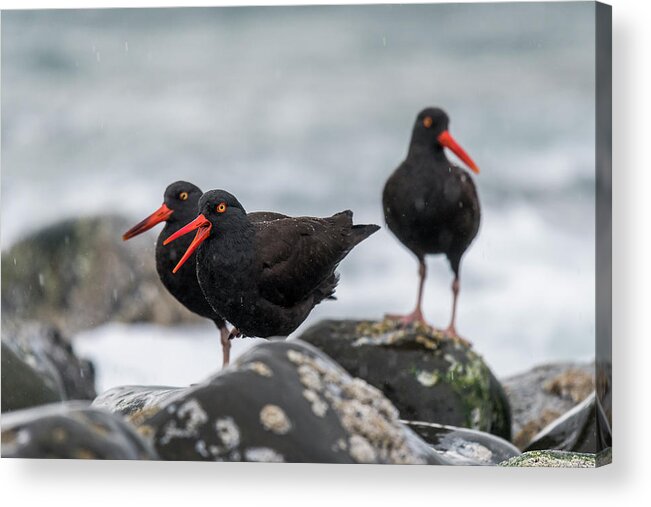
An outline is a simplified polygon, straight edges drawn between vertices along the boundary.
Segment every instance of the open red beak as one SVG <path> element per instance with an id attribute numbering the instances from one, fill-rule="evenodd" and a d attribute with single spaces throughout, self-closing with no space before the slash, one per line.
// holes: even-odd
<path id="1" fill-rule="evenodd" d="M 173 211 L 164 204 L 160 205 L 162 206 L 149 216 L 123 234 L 123 240 L 125 241 L 134 237 L 150 229 L 159 223 L 167 220 L 172 215 Z"/>
<path id="2" fill-rule="evenodd" d="M 166 239 L 163 244 L 166 245 L 184 235 L 198 228 L 198 230 L 192 242 L 181 259 L 173 270 L 174 275 L 200 245 L 210 234 L 212 226 L 211 222 L 207 220 L 203 214 L 200 214 L 199 216 Z"/>
<path id="3" fill-rule="evenodd" d="M 480 171 L 478 167 L 466 152 L 455 140 L 447 130 L 439 135 L 437 139 L 441 145 L 450 149 L 456 155 L 474 172 L 478 174 Z"/>

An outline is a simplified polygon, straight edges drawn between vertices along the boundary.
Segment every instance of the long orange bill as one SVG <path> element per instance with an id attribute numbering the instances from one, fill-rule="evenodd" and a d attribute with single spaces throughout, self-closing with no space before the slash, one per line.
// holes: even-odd
<path id="1" fill-rule="evenodd" d="M 166 204 L 162 204 L 162 206 L 149 216 L 123 234 L 123 240 L 126 241 L 150 229 L 159 223 L 167 220 L 172 215 L 173 211 L 166 206 Z"/>
<path id="2" fill-rule="evenodd" d="M 205 239 L 210 235 L 212 225 L 202 213 L 199 216 L 166 239 L 163 244 L 166 245 L 184 235 L 198 228 L 198 230 L 193 240 L 183 256 L 173 270 L 174 275 Z"/>
<path id="3" fill-rule="evenodd" d="M 441 145 L 450 149 L 456 155 L 474 172 L 478 174 L 480 171 L 478 167 L 475 163 L 466 152 L 456 141 L 447 130 L 439 135 L 437 139 Z"/>

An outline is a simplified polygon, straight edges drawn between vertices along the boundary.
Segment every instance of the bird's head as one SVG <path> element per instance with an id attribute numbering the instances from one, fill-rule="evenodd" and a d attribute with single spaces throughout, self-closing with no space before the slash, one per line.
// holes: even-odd
<path id="1" fill-rule="evenodd" d="M 240 226 L 248 222 L 246 212 L 240 202 L 231 194 L 223 190 L 212 190 L 207 192 L 199 199 L 198 208 L 199 213 L 194 220 L 167 238 L 163 243 L 166 245 L 184 235 L 196 230 L 195 237 L 182 258 L 172 272 L 176 273 L 192 254 L 214 231 Z"/>
<path id="2" fill-rule="evenodd" d="M 479 173 L 479 168 L 465 151 L 456 141 L 449 132 L 449 117 L 442 109 L 434 107 L 430 107 L 421 111 L 418 115 L 413 128 L 412 139 L 412 145 L 424 146 L 438 150 L 449 149 L 456 155 L 475 173 Z"/>
<path id="3" fill-rule="evenodd" d="M 150 215 L 123 234 L 123 240 L 128 240 L 150 229 L 159 223 L 170 221 L 186 221 L 196 214 L 198 201 L 202 194 L 201 190 L 196 186 L 191 183 L 183 181 L 178 181 L 169 185 L 165 191 L 163 204 L 155 211 Z"/>

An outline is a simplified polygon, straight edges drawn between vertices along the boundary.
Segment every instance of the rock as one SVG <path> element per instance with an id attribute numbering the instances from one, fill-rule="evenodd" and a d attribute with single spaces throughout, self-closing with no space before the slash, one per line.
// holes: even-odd
<path id="1" fill-rule="evenodd" d="M 380 392 L 362 380 L 352 378 L 336 364 L 308 344 L 295 340 L 263 343 L 244 354 L 232 365 L 206 381 L 186 388 L 125 388 L 101 395 L 95 404 L 123 413 L 139 424 L 138 431 L 149 438 L 163 460 L 181 460 L 349 463 L 449 464 L 398 420 L 398 411 Z"/>
<path id="2" fill-rule="evenodd" d="M 593 468 L 596 466 L 595 455 L 560 451 L 530 451 L 501 463 L 500 466 L 509 467 L 542 467 L 565 468 Z"/>
<path id="3" fill-rule="evenodd" d="M 54 402 L 65 399 L 64 393 L 58 384 L 49 377 L 42 374 L 20 358 L 8 343 L 2 340 L 1 349 L 1 367 L 0 371 L 1 381 L 1 412 L 6 412 Z"/>
<path id="4" fill-rule="evenodd" d="M 534 368 L 527 372 L 504 379 L 502 383 L 510 402 L 513 421 L 513 443 L 521 449 L 525 449 L 536 434 L 553 421 L 582 401 L 594 390 L 594 364 L 559 363 L 544 365 Z"/>
<path id="5" fill-rule="evenodd" d="M 495 465 L 513 457 L 520 455 L 520 451 L 512 444 L 501 438 L 488 433 L 458 427 L 414 421 L 402 421 L 445 458 L 453 464 L 458 465 Z"/>
<path id="6" fill-rule="evenodd" d="M 2 281 L 1 296 L 3 321 L 35 320 L 52 324 L 68 335 L 113 320 L 124 322 L 144 321 L 169 324 L 200 319 L 180 305 L 164 288 L 157 277 L 154 255 L 154 241 L 122 241 L 121 234 L 131 226 L 125 219 L 111 216 L 102 216 L 63 221 L 32 234 L 2 253 Z"/>
<path id="7" fill-rule="evenodd" d="M 71 345 L 56 329 L 36 323 L 25 323 L 19 327 L 7 323 L 2 328 L 3 359 L 2 380 L 2 412 L 20 409 L 60 400 L 92 400 L 96 395 L 94 384 L 95 378 L 93 363 L 77 357 Z"/>
<path id="8" fill-rule="evenodd" d="M 605 417 L 600 411 L 594 391 L 582 402 L 543 429 L 540 433 L 536 435 L 526 449 L 527 451 L 538 450 L 559 450 L 586 453 L 596 453 L 604 447 L 611 447 L 611 434 L 598 436 L 597 417 Z M 598 446 L 598 437 L 606 445 Z"/>
<path id="9" fill-rule="evenodd" d="M 127 459 L 157 459 L 156 454 L 131 426 L 120 417 L 103 410 L 91 408 L 84 402 L 64 402 L 5 414 L 2 418 L 2 458 L 30 458 Z"/>
<path id="10" fill-rule="evenodd" d="M 157 413 L 166 402 L 176 396 L 181 396 L 186 392 L 186 388 L 181 388 L 158 386 L 145 387 L 139 386 L 121 386 L 109 390 L 103 393 L 94 400 L 92 405 L 97 408 L 102 408 L 121 415 L 135 425 L 140 425 L 147 418 L 152 416 Z"/>
<path id="11" fill-rule="evenodd" d="M 492 433 L 510 441 L 511 427 L 509 404 L 500 384 L 479 355 L 463 341 L 448 339 L 428 327 L 421 325 L 404 329 L 397 328 L 394 321 L 386 320 L 382 322 L 325 320 L 304 331 L 301 339 L 316 346 L 344 367 L 351 375 L 359 377 L 383 391 L 399 410 L 402 419 L 437 423 L 470 428 Z"/>

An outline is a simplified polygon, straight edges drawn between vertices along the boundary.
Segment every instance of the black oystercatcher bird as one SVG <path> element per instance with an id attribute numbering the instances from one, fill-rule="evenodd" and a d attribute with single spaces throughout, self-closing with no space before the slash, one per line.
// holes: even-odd
<path id="1" fill-rule="evenodd" d="M 204 194 L 199 201 L 199 216 L 165 240 L 165 245 L 195 230 L 196 234 L 186 253 L 174 269 L 175 273 L 197 249 L 196 267 L 199 283 L 210 305 L 236 327 L 237 333 L 263 338 L 289 335 L 302 323 L 314 307 L 324 299 L 332 298 L 339 279 L 334 269 L 355 246 L 380 228 L 376 225 L 352 225 L 352 211 L 345 211 L 326 218 L 300 217 L 279 219 L 271 221 L 253 221 L 236 198 L 225 190 L 212 190 Z"/>
<path id="2" fill-rule="evenodd" d="M 164 201 L 159 209 L 129 230 L 122 236 L 125 241 L 150 229 L 161 222 L 165 222 L 165 226 L 158 237 L 156 247 L 156 267 L 160 280 L 169 292 L 182 304 L 191 311 L 214 322 L 220 331 L 224 364 L 228 364 L 230 352 L 230 333 L 224 320 L 210 305 L 204 296 L 197 279 L 195 265 L 195 257 L 193 256 L 189 265 L 174 276 L 172 271 L 190 245 L 191 239 L 187 237 L 170 247 L 163 247 L 163 241 L 181 228 L 196 216 L 199 202 L 202 192 L 197 186 L 185 181 L 178 181 L 169 185 L 164 194 Z M 279 214 L 262 212 L 250 214 L 253 220 L 269 220 L 284 216 Z"/>
<path id="3" fill-rule="evenodd" d="M 418 260 L 420 280 L 416 305 L 413 312 L 405 316 L 391 316 L 400 319 L 403 324 L 418 322 L 426 323 L 421 308 L 423 288 L 426 275 L 425 255 L 445 253 L 454 274 L 454 280 L 452 284 L 453 300 L 450 324 L 445 332 L 449 336 L 458 337 L 455 325 L 457 299 L 460 287 L 459 273 L 462 256 L 477 234 L 480 222 L 480 207 L 477 192 L 469 173 L 449 161 L 443 149 L 448 148 L 454 153 L 475 173 L 479 173 L 479 168 L 448 132 L 449 119 L 446 113 L 438 108 L 426 108 L 418 114 L 414 127 L 407 157 L 386 182 L 383 193 L 383 207 L 387 226 L 405 246 L 415 254 Z"/>

